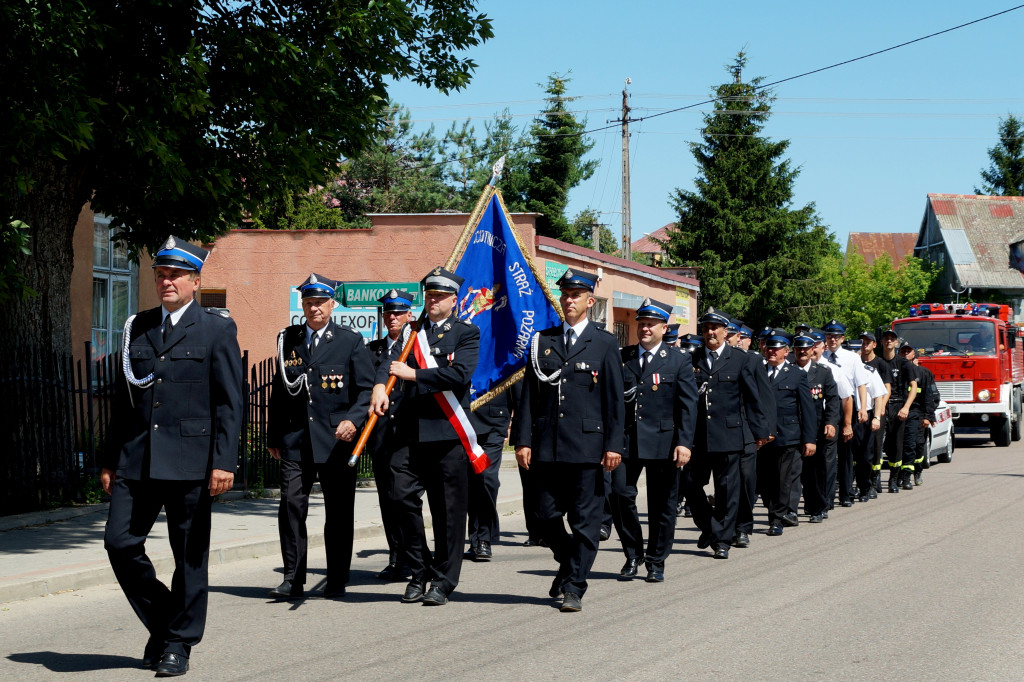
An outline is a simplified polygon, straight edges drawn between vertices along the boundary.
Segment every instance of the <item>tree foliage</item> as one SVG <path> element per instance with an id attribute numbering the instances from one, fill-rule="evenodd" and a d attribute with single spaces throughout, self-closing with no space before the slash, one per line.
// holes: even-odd
<path id="1" fill-rule="evenodd" d="M 928 293 L 938 274 L 938 268 L 919 258 L 907 256 L 899 268 L 895 268 L 888 254 L 884 254 L 874 260 L 870 268 L 860 254 L 854 252 L 847 255 L 845 268 L 840 261 L 832 260 L 826 263 L 825 276 L 832 280 L 836 293 L 834 303 L 833 316 L 843 321 L 851 332 L 888 328 L 893 319 L 907 316 L 910 305 L 928 300 Z"/>
<path id="2" fill-rule="evenodd" d="M 368 3 L 355 0 L 252 0 L 235 2 L 171 0 L 125 2 L 70 0 L 58 3 L 21 0 L 1 4 L 0 17 L 8 37 L 4 42 L 4 96 L 0 111 L 0 159 L 0 214 L 29 224 L 34 263 L 14 254 L 30 285 L 64 310 L 29 311 L 27 307 L 5 317 L 4 335 L 38 343 L 43 328 L 68 329 L 67 292 L 71 267 L 71 236 L 79 209 L 90 198 L 95 209 L 113 217 L 112 223 L 133 248 L 156 245 L 171 231 L 185 238 L 209 238 L 238 222 L 238 217 L 275 198 L 285 199 L 318 183 L 341 156 L 354 156 L 370 141 L 388 102 L 387 83 L 405 78 L 445 92 L 465 87 L 476 64 L 460 53 L 492 36 L 490 20 L 475 11 L 475 0 L 411 0 Z M 70 332 L 53 333 L 59 350 L 66 350 Z"/>
<path id="3" fill-rule="evenodd" d="M 784 158 L 789 141 L 773 141 L 762 134 L 771 112 L 772 94 L 761 87 L 762 77 L 743 82 L 742 73 L 747 56 L 741 51 L 727 68 L 733 79 L 714 90 L 715 110 L 703 118 L 702 141 L 689 145 L 699 168 L 694 190 L 676 189 L 672 201 L 679 217 L 663 244 L 674 264 L 701 266 L 701 306 L 721 308 L 753 324 L 787 326 L 831 304 L 833 293 L 819 275 L 823 259 L 838 256 L 839 247 L 831 233 L 820 224 L 813 204 L 793 208 L 794 183 L 800 171 Z"/>
<path id="4" fill-rule="evenodd" d="M 595 143 L 582 134 L 586 128 L 586 120 L 578 118 L 565 106 L 575 99 L 566 94 L 570 80 L 566 75 L 551 74 L 545 91 L 547 106 L 535 120 L 530 132 L 534 142 L 529 165 L 528 184 L 525 190 L 527 210 L 543 214 L 537 221 L 537 234 L 575 243 L 579 236 L 573 232 L 570 222 L 565 214 L 570 190 L 593 175 L 598 165 L 596 160 L 583 161 Z"/>
<path id="5" fill-rule="evenodd" d="M 983 183 L 981 189 L 975 188 L 977 194 L 1004 196 L 1024 196 L 1024 122 L 1011 114 L 1005 119 L 1001 119 L 999 125 L 999 143 L 987 151 L 991 162 L 987 169 L 982 169 L 981 174 Z"/>

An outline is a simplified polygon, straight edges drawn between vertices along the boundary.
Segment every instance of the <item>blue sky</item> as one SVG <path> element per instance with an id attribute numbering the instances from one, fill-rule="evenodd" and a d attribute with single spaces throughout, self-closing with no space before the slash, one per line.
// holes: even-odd
<path id="1" fill-rule="evenodd" d="M 745 78 L 761 76 L 770 82 L 879 50 L 1014 7 L 1015 2 L 878 2 L 871 0 L 858 3 L 673 1 L 647 2 L 495 0 L 480 2 L 480 9 L 494 20 L 495 38 L 470 52 L 479 67 L 468 89 L 448 96 L 404 82 L 392 87 L 393 98 L 409 108 L 418 127 L 434 124 L 441 133 L 453 122 L 472 118 L 479 132 L 494 114 L 507 106 L 522 127 L 544 106 L 542 85 L 553 72 L 570 74 L 570 93 L 581 97 L 570 105 L 595 129 L 618 117 L 624 78 L 629 77 L 634 118 L 707 100 L 712 88 L 728 78 L 724 68 L 741 48 L 749 54 Z M 849 232 L 917 232 L 929 193 L 973 193 L 996 137 L 999 119 L 1011 113 L 1024 117 L 1024 61 L 1021 57 L 1024 8 L 1008 14 L 861 61 L 780 85 L 765 135 L 791 141 L 788 157 L 802 171 L 796 182 L 796 206 L 814 201 L 823 223 L 834 232 L 844 250 Z M 692 189 L 696 168 L 687 143 L 696 140 L 707 105 L 631 125 L 632 239 L 675 220 L 670 198 L 676 188 Z M 621 228 L 621 134 L 614 129 L 594 134 L 591 156 L 601 162 L 596 175 L 571 193 L 569 215 L 592 206 L 618 235 Z"/>

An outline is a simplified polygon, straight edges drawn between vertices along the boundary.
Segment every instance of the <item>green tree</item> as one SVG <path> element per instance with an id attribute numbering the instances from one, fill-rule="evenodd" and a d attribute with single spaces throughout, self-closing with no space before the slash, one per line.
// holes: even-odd
<path id="1" fill-rule="evenodd" d="M 714 90 L 715 110 L 704 116 L 703 141 L 690 144 L 699 169 L 694 191 L 677 189 L 671 199 L 679 217 L 663 243 L 672 263 L 701 267 L 701 308 L 718 307 L 753 324 L 787 326 L 830 303 L 834 294 L 819 275 L 822 259 L 840 253 L 833 235 L 820 224 L 813 203 L 793 209 L 793 186 L 800 171 L 784 158 L 789 141 L 772 141 L 762 134 L 771 112 L 772 94 L 759 87 L 762 77 L 743 82 L 742 73 L 747 57 L 742 51 L 727 68 L 733 79 Z"/>
<path id="2" fill-rule="evenodd" d="M 565 106 L 575 98 L 566 95 L 569 78 L 564 75 L 551 74 L 545 90 L 547 106 L 534 121 L 530 134 L 534 142 L 529 167 L 528 185 L 525 190 L 526 210 L 543 214 L 537 221 L 537 234 L 571 242 L 577 241 L 578 237 L 565 214 L 569 191 L 592 176 L 598 165 L 596 160 L 583 161 L 585 157 L 594 146 L 594 142 L 582 134 L 586 128 L 586 119 L 579 119 Z"/>
<path id="3" fill-rule="evenodd" d="M 592 209 L 588 208 L 580 212 L 573 220 L 570 225 L 570 233 L 573 238 L 572 243 L 592 249 L 594 245 L 593 238 L 595 229 L 599 230 L 599 252 L 609 254 L 616 254 L 619 250 L 619 245 L 613 232 L 608 226 L 600 223 L 597 212 Z"/>
<path id="4" fill-rule="evenodd" d="M 835 277 L 836 270 L 834 260 L 831 265 L 836 291 L 833 310 L 836 318 L 842 320 L 853 333 L 888 327 L 893 320 L 907 315 L 910 305 L 927 300 L 928 291 L 938 275 L 938 268 L 916 257 L 908 256 L 897 270 L 887 254 L 877 257 L 869 268 L 861 255 L 855 252 L 848 255 L 840 276 Z"/>
<path id="5" fill-rule="evenodd" d="M 372 138 L 378 120 L 388 105 L 388 83 L 404 78 L 448 92 L 466 86 L 476 63 L 460 54 L 492 36 L 491 21 L 475 11 L 475 0 L 309 1 L 139 0 L 135 2 L 21 0 L 0 4 L 0 22 L 4 27 L 4 95 L 0 110 L 0 216 L 29 224 L 31 258 L 9 248 L 0 257 L 13 262 L 40 297 L 7 305 L 0 328 L 5 343 L 59 353 L 70 350 L 69 288 L 72 269 L 72 235 L 77 216 L 85 201 L 112 218 L 119 235 L 135 249 L 157 245 L 169 231 L 186 238 L 210 238 L 238 222 L 240 216 L 276 198 L 292 196 L 322 182 L 326 170 L 343 156 L 354 157 Z"/>
<path id="6" fill-rule="evenodd" d="M 1024 122 L 1011 114 L 1005 119 L 1000 119 L 998 144 L 987 151 L 991 162 L 988 168 L 981 171 L 983 183 L 981 189 L 975 188 L 977 194 L 1004 196 L 1024 196 Z"/>

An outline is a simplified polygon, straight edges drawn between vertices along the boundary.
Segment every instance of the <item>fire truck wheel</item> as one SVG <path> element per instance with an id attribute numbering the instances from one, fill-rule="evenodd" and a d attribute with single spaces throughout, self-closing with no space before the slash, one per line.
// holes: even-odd
<path id="1" fill-rule="evenodd" d="M 1010 417 L 994 419 L 990 429 L 990 437 L 994 442 L 997 447 L 1009 447 L 1011 440 Z"/>

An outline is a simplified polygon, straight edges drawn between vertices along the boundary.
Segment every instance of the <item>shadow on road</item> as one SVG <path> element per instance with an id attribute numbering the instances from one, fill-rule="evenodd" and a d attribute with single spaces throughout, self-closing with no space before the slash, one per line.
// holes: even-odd
<path id="1" fill-rule="evenodd" d="M 49 651 L 14 653 L 7 656 L 8 660 L 21 663 L 40 665 L 50 671 L 63 673 L 100 671 L 105 670 L 135 668 L 142 670 L 141 659 L 124 656 L 100 654 L 68 654 Z"/>

